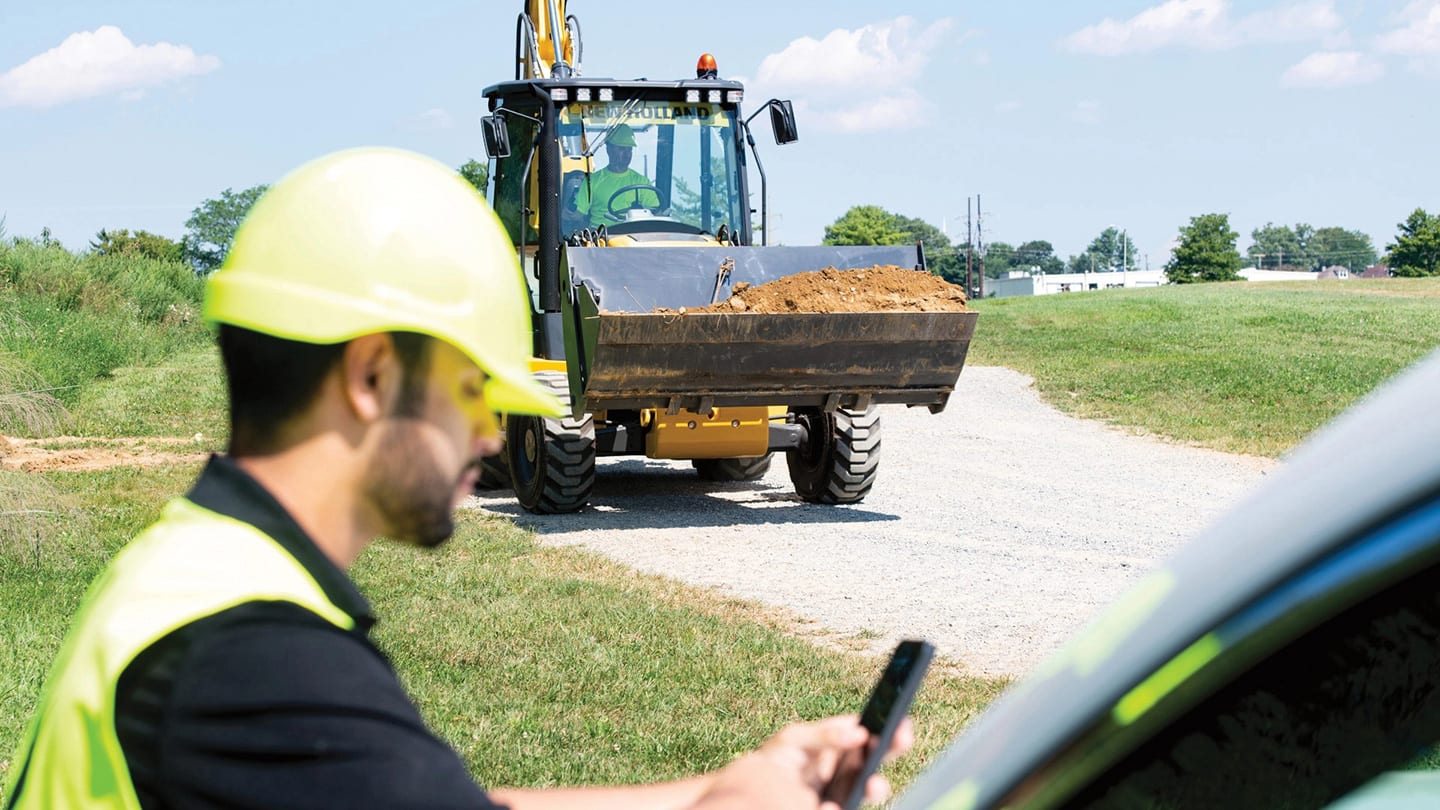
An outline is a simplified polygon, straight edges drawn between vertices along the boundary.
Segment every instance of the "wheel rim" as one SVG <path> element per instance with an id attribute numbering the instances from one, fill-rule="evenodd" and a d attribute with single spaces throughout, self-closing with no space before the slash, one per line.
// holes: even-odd
<path id="1" fill-rule="evenodd" d="M 798 450 L 800 459 L 807 470 L 816 470 L 824 460 L 824 452 L 828 438 L 828 428 L 823 417 L 817 418 L 810 414 L 802 414 L 799 419 L 806 425 L 806 441 Z"/>
<path id="2" fill-rule="evenodd" d="M 537 426 L 534 419 L 528 419 L 523 434 L 522 451 L 518 458 L 519 463 L 515 475 L 518 481 L 528 483 L 534 480 L 539 462 L 539 442 Z"/>

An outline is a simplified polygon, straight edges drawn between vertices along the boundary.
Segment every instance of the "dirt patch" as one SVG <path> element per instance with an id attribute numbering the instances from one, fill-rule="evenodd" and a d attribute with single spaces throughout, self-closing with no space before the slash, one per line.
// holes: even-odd
<path id="1" fill-rule="evenodd" d="M 802 313 L 884 312 L 892 311 L 931 312 L 966 311 L 966 299 L 962 288 L 931 274 L 892 265 L 877 265 L 869 268 L 842 270 L 833 267 L 794 274 L 754 287 L 745 282 L 736 283 L 728 299 L 704 308 L 685 308 L 680 312 L 749 312 L 763 314 Z"/>
<path id="2" fill-rule="evenodd" d="M 104 439 L 69 437 L 34 439 L 0 437 L 0 470 L 19 472 L 94 471 L 123 466 L 132 467 L 151 467 L 202 462 L 209 453 L 200 445 L 204 438 L 130 438 Z"/>

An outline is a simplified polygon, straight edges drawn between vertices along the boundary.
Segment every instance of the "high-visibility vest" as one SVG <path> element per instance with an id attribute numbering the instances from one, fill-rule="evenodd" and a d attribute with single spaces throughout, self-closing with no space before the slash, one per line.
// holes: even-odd
<path id="1" fill-rule="evenodd" d="M 159 519 L 119 553 L 91 588 L 48 678 L 38 709 L 22 742 L 6 794 L 6 808 L 120 808 L 138 810 L 139 803 L 114 725 L 117 682 L 130 663 L 155 642 L 188 624 L 250 601 L 287 601 L 307 609 L 345 630 L 354 629 L 355 619 L 331 601 L 310 573 L 277 541 L 247 523 L 210 511 L 182 498 L 169 502 Z"/>

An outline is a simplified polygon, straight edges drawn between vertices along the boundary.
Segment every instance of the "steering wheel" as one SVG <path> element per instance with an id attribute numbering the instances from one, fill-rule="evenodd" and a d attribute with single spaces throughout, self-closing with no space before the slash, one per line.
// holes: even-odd
<path id="1" fill-rule="evenodd" d="M 653 192 L 657 201 L 661 199 L 659 189 L 654 185 L 647 183 L 639 183 L 624 186 L 616 190 L 610 197 L 606 204 L 607 212 L 611 217 L 624 220 L 624 211 L 639 208 L 651 211 L 658 214 L 662 211 L 658 206 L 652 209 L 640 204 L 638 192 L 647 190 Z M 617 210 L 615 205 L 619 197 L 628 192 L 637 192 L 634 201 L 629 205 Z"/>

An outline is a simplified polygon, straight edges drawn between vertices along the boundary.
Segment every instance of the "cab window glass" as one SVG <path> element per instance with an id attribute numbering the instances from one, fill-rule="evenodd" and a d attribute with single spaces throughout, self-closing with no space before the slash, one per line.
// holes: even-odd
<path id="1" fill-rule="evenodd" d="M 526 203 L 532 196 L 529 186 L 533 186 L 536 172 L 530 168 L 534 159 L 532 146 L 535 140 L 535 123 L 518 115 L 505 116 L 512 153 L 506 158 L 491 161 L 492 187 L 491 204 L 514 244 L 519 244 L 523 233 L 526 244 L 535 244 L 538 237 L 533 219 L 528 223 L 523 222 Z"/>
<path id="2" fill-rule="evenodd" d="M 569 218 L 561 230 L 568 233 L 577 225 L 623 221 L 628 213 L 642 208 L 647 215 L 668 218 L 713 234 L 722 224 L 736 229 L 743 209 L 740 197 L 733 111 L 717 105 L 656 101 L 641 102 L 574 103 L 562 110 L 560 118 L 562 210 Z M 640 187 L 622 193 L 624 186 Z M 607 143 L 620 148 L 606 149 Z"/>

